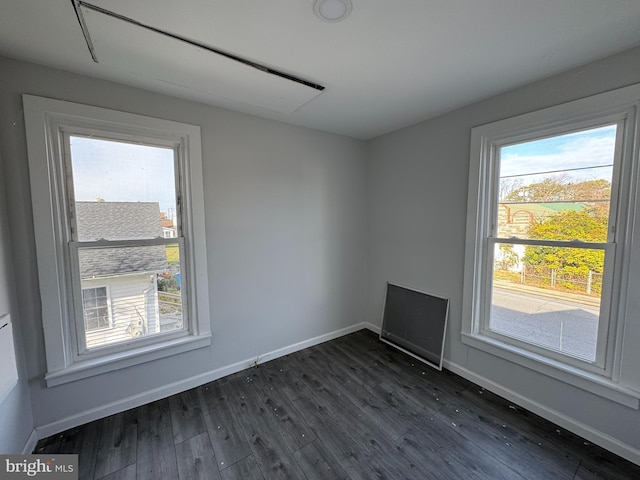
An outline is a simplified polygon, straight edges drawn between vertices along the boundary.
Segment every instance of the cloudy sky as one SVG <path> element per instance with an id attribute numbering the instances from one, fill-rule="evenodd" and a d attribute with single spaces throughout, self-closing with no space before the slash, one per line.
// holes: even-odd
<path id="1" fill-rule="evenodd" d="M 614 152 L 616 129 L 616 125 L 612 125 L 535 141 L 522 143 L 501 148 L 500 178 L 511 177 L 521 179 L 523 185 L 539 182 L 546 177 L 555 177 L 562 176 L 569 177 L 573 181 L 604 179 L 611 181 Z"/>
<path id="2" fill-rule="evenodd" d="M 175 195 L 174 154 L 173 149 L 80 137 L 71 137 L 71 150 L 74 190 L 76 201 L 92 201 L 98 198 L 108 202 L 159 202 L 161 212 L 175 213 L 176 204 Z"/>

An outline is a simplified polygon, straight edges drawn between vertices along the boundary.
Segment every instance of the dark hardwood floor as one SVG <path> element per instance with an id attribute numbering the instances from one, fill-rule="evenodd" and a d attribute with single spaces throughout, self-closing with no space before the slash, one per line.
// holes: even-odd
<path id="1" fill-rule="evenodd" d="M 39 441 L 35 453 L 79 453 L 80 479 L 240 479 L 434 479 L 530 479 L 640 479 L 639 467 L 447 371 L 438 372 L 381 343 L 374 333 L 365 330 L 283 357 L 166 399 L 84 425 Z"/>

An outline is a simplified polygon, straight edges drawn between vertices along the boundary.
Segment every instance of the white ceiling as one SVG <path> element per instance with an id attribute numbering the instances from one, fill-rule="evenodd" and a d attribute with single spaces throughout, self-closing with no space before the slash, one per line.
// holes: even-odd
<path id="1" fill-rule="evenodd" d="M 321 130 L 366 139 L 403 127 L 498 93 L 640 44 L 640 0 L 352 0 L 353 10 L 349 17 L 340 23 L 325 23 L 314 16 L 312 0 L 85 0 L 93 4 L 150 25 L 327 87 L 322 92 L 267 73 L 91 10 L 83 10 L 99 63 L 93 63 L 70 0 L 0 0 L 0 54 L 201 102 Z"/>

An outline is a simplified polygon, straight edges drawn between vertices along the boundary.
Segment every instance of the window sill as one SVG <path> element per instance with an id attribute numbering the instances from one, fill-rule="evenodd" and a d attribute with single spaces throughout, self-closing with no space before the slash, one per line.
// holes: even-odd
<path id="1" fill-rule="evenodd" d="M 469 346 L 519 365 L 607 399 L 637 410 L 640 408 L 640 393 L 624 387 L 607 378 L 591 373 L 533 353 L 521 348 L 484 336 L 462 333 L 462 342 Z"/>
<path id="2" fill-rule="evenodd" d="M 139 347 L 138 348 L 102 356 L 101 357 L 78 361 L 66 368 L 52 372 L 48 372 L 45 376 L 47 387 L 52 387 L 113 371 L 144 363 L 193 350 L 210 346 L 211 340 L 211 335 L 201 335 L 196 337 L 190 336 Z"/>

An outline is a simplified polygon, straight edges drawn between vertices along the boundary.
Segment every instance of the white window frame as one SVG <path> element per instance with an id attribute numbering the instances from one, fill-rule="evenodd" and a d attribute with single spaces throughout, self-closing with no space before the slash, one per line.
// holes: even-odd
<path id="1" fill-rule="evenodd" d="M 164 245 L 178 243 L 180 259 L 185 257 L 184 246 L 180 200 L 183 196 L 181 182 L 185 154 L 182 141 L 171 137 L 161 138 L 157 135 L 151 136 L 143 132 L 123 134 L 119 131 L 112 131 L 112 127 L 93 125 L 89 129 L 85 126 L 67 121 L 53 125 L 60 138 L 61 157 L 51 168 L 60 168 L 57 177 L 63 179 L 59 190 L 63 192 L 60 202 L 67 205 L 66 218 L 60 218 L 67 226 L 62 232 L 65 236 L 69 248 L 67 261 L 70 266 L 72 295 L 80 291 L 82 282 L 78 260 L 80 250 L 95 248 L 139 247 Z M 165 148 L 174 152 L 174 167 L 178 225 L 181 234 L 180 238 L 168 239 L 163 238 L 148 239 L 79 241 L 77 221 L 73 208 L 67 206 L 75 205 L 75 198 L 70 141 L 72 136 L 93 138 L 115 142 L 142 144 L 153 147 Z M 161 340 L 152 336 L 142 336 L 124 344 L 116 343 L 88 349 L 82 316 L 82 306 L 78 297 L 75 304 L 76 329 L 71 332 L 72 340 L 78 346 L 74 351 L 76 361 L 105 355 L 105 352 L 111 351 L 116 353 L 131 348 L 130 343 L 141 345 L 157 343 Z M 190 330 L 189 325 L 191 307 L 189 301 L 191 285 L 181 291 L 183 299 L 182 307 L 185 323 L 182 329 L 161 334 L 166 337 L 171 336 L 176 337 L 182 334 L 184 330 Z M 188 262 L 183 262 L 182 269 L 188 277 L 188 271 L 191 267 Z"/>
<path id="2" fill-rule="evenodd" d="M 635 408 L 639 408 L 640 378 L 623 372 L 623 351 L 627 340 L 624 335 L 632 320 L 627 318 L 626 310 L 634 217 L 638 211 L 637 184 L 639 166 L 637 144 L 640 139 L 638 116 L 640 105 L 640 84 L 473 128 L 471 134 L 470 167 L 465 263 L 465 280 L 463 298 L 462 342 L 469 346 L 521 365 L 586 390 Z M 584 249 L 594 244 L 606 252 L 597 355 L 595 362 L 587 362 L 488 330 L 493 266 L 493 248 L 496 243 L 530 243 L 526 241 L 496 238 L 496 189 L 499 181 L 497 169 L 500 147 L 613 123 L 617 124 L 616 148 L 620 155 L 616 160 L 612 182 L 611 210 L 608 241 L 602 244 L 579 243 Z M 574 243 L 553 241 L 554 245 L 573 247 Z"/>
<path id="3" fill-rule="evenodd" d="M 41 97 L 23 95 L 37 256 L 47 363 L 46 383 L 49 387 L 211 345 L 211 338 L 204 214 L 204 203 L 200 127 L 192 125 Z M 144 143 L 171 146 L 177 149 L 181 173 L 177 179 L 184 240 L 181 273 L 185 275 L 191 288 L 183 306 L 190 313 L 185 330 L 154 336 L 86 354 L 80 351 L 75 336 L 76 318 L 73 292 L 77 291 L 78 285 L 74 285 L 74 274 L 69 252 L 69 219 L 64 174 L 64 134 L 69 131 L 89 133 L 95 131 L 101 136 L 116 139 L 140 140 Z"/>
<path id="4" fill-rule="evenodd" d="M 109 325 L 105 327 L 100 327 L 93 329 L 87 329 L 85 324 L 84 330 L 87 332 L 97 332 L 107 330 L 113 328 L 113 320 L 111 300 L 110 286 L 107 284 L 102 284 L 98 285 L 94 285 L 87 287 L 81 287 L 82 297 L 83 300 L 82 309 L 84 313 L 84 290 L 94 290 L 100 288 L 104 288 L 106 292 L 106 303 L 108 314 Z"/>
<path id="5" fill-rule="evenodd" d="M 484 234 L 483 246 L 486 259 L 485 277 L 479 295 L 481 299 L 488 299 L 491 294 L 493 269 L 493 254 L 495 245 L 503 244 L 601 250 L 605 252 L 605 266 L 601 299 L 595 360 L 590 362 L 504 335 L 490 329 L 491 302 L 484 300 L 484 311 L 476 317 L 477 334 L 498 340 L 581 369 L 610 377 L 612 360 L 605 355 L 613 350 L 613 338 L 607 334 L 611 327 L 611 300 L 616 252 L 616 223 L 618 207 L 618 194 L 622 160 L 623 141 L 626 135 L 625 129 L 628 112 L 621 112 L 616 114 L 599 117 L 592 119 L 561 122 L 563 124 L 530 129 L 523 133 L 517 132 L 512 136 L 501 134 L 487 136 L 482 155 L 487 161 L 487 165 L 491 175 L 483 186 L 484 192 L 488 197 L 486 230 Z M 497 236 L 497 229 L 499 174 L 497 165 L 500 161 L 498 152 L 501 147 L 515 143 L 529 142 L 553 136 L 562 135 L 600 127 L 607 125 L 616 125 L 615 155 L 612 179 L 612 186 L 607 241 L 601 243 L 578 241 L 545 240 L 521 238 L 502 238 Z"/>

